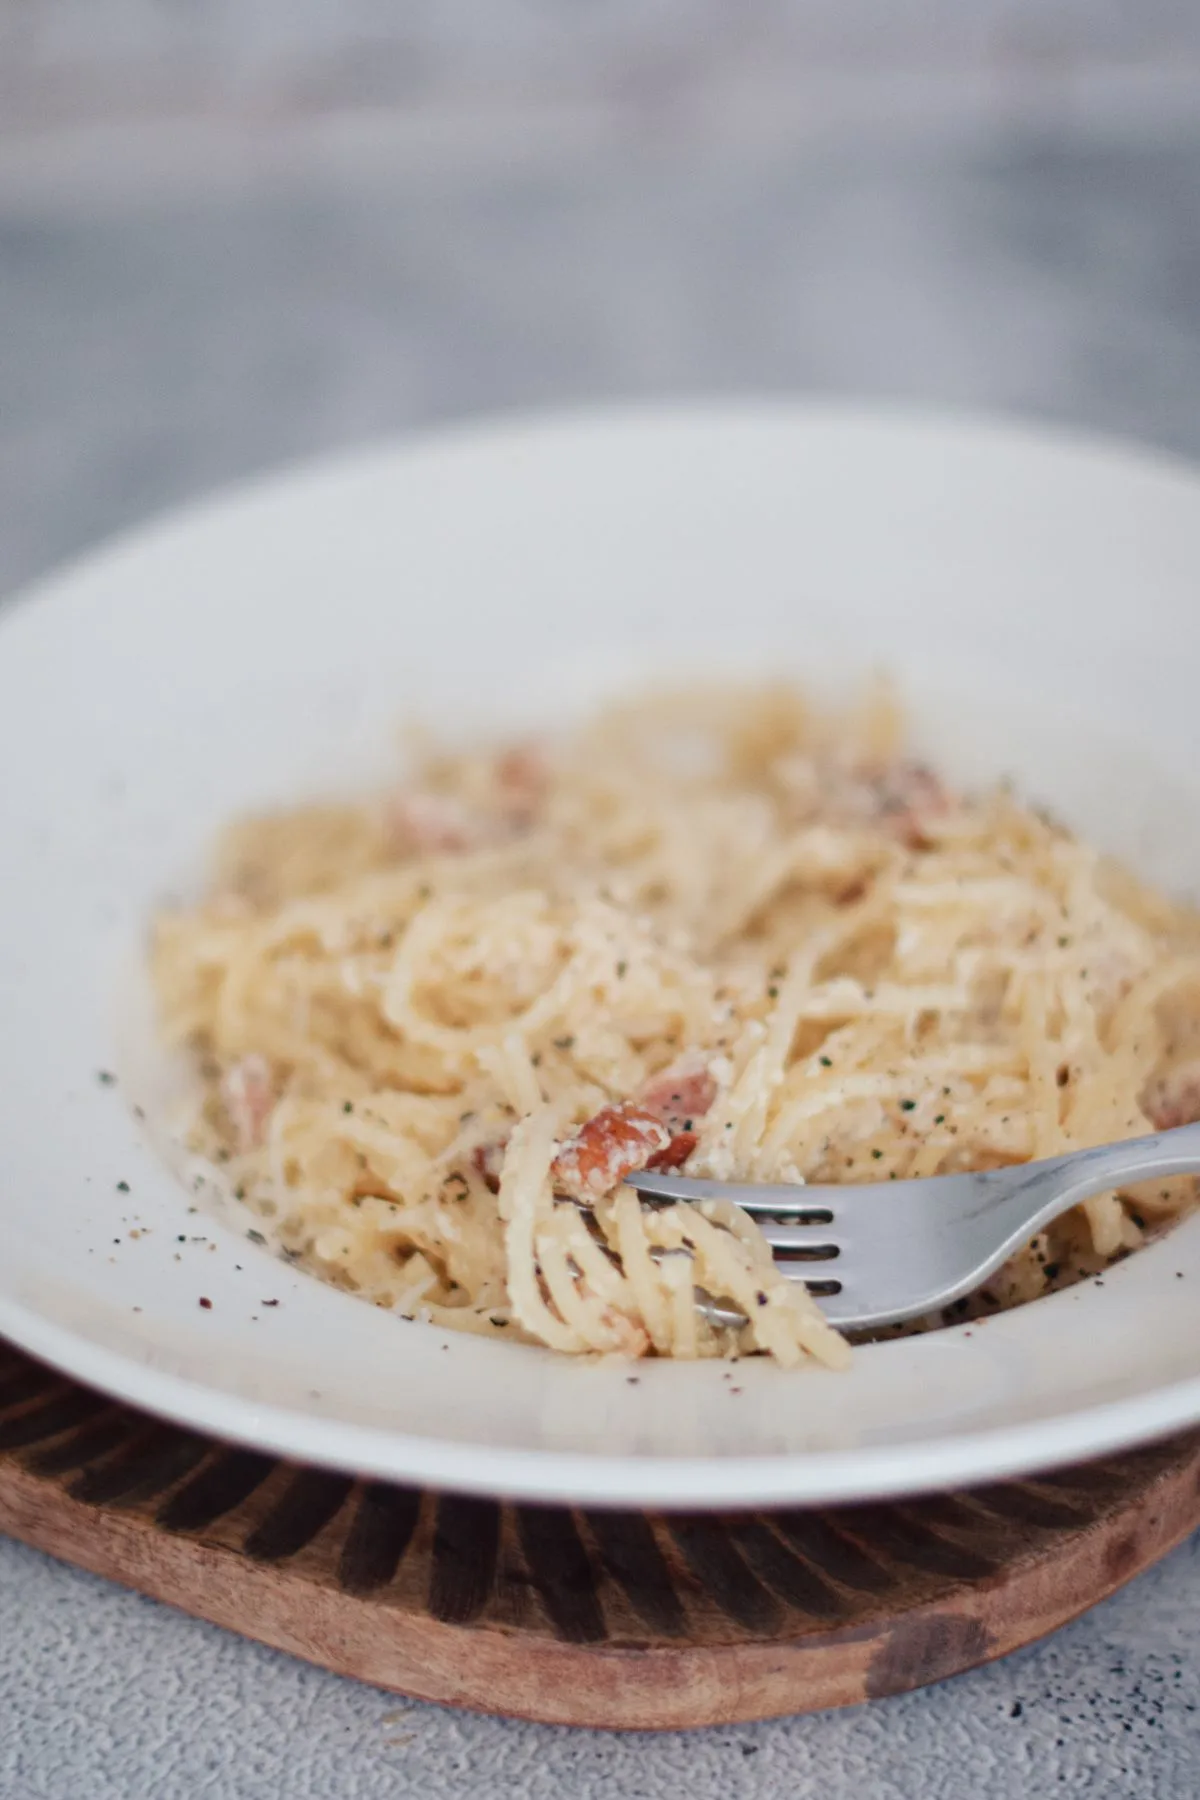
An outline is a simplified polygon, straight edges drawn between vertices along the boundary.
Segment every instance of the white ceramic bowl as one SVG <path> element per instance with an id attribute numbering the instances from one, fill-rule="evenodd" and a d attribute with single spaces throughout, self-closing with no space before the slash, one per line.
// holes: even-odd
<path id="1" fill-rule="evenodd" d="M 624 1370 L 406 1324 L 276 1262 L 189 1190 L 153 1142 L 163 1080 L 131 971 L 153 903 L 189 873 L 217 824 L 236 810 L 378 776 L 397 723 L 415 708 L 476 726 L 559 716 L 627 680 L 786 667 L 817 683 L 885 665 L 902 678 L 925 747 L 965 779 L 1008 771 L 1087 832 L 1178 888 L 1200 876 L 1200 818 L 1192 776 L 1200 746 L 1200 484 L 1190 472 L 1145 455 L 1014 428 L 834 406 L 723 406 L 604 414 L 459 430 L 289 475 L 135 535 L 42 586 L 0 620 L 0 843 L 0 1108 L 3 1148 L 0 1332 L 67 1371 L 156 1412 L 300 1458 L 429 1484 L 549 1499 L 703 1507 L 880 1496 L 997 1476 L 1103 1451 L 1200 1420 L 1200 1218 L 1105 1278 L 978 1326 L 863 1350 L 846 1376 L 743 1363 L 735 1385 L 715 1365 L 646 1364 L 632 1387 Z"/>

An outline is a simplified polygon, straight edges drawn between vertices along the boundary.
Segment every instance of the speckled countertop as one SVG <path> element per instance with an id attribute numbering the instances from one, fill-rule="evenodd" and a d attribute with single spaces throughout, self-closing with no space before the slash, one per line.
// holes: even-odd
<path id="1" fill-rule="evenodd" d="M 619 395 L 819 388 L 1021 410 L 1200 453 L 1200 129 L 1158 137 L 1125 121 L 1120 132 L 1007 125 L 897 137 L 763 133 L 742 145 L 685 143 L 669 132 L 581 139 L 535 155 L 526 143 L 464 155 L 412 144 L 401 154 L 216 160 L 174 184 L 154 175 L 182 165 L 169 146 L 87 167 L 0 154 L 0 588 L 9 589 L 117 527 L 254 470 L 368 436 L 473 411 Z M 905 1800 L 1085 1794 L 1092 1800 L 1191 1800 L 1200 1788 L 1200 1554 L 1195 1543 L 1048 1643 L 940 1688 L 852 1713 L 644 1740 L 461 1717 L 335 1680 L 0 1540 L 0 1794 L 7 1800 L 306 1800 L 533 1796 Z"/>

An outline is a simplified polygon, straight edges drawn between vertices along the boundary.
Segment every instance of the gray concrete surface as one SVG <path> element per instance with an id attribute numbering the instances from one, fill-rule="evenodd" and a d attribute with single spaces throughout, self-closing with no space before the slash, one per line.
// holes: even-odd
<path id="1" fill-rule="evenodd" d="M 410 1703 L 311 1669 L 0 1540 L 0 1791 L 7 1800 L 417 1800 L 851 1800 L 1142 1800 L 1193 1800 L 1198 1784 L 1200 1546 L 1195 1543 L 1047 1643 L 937 1688 L 852 1711 L 739 1727 L 651 1737 L 574 1731 L 464 1715 Z"/>

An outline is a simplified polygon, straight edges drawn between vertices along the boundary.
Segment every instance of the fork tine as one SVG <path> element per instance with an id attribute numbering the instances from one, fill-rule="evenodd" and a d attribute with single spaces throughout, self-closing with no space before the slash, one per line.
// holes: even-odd
<path id="1" fill-rule="evenodd" d="M 776 1224 L 767 1221 L 763 1227 L 763 1235 L 769 1247 L 781 1260 L 799 1262 L 804 1258 L 831 1260 L 841 1254 L 840 1245 L 833 1239 L 829 1224 Z"/>
<path id="2" fill-rule="evenodd" d="M 638 1171 L 626 1176 L 626 1182 L 649 1200 L 701 1202 L 716 1199 L 730 1200 L 752 1215 L 796 1219 L 812 1214 L 827 1225 L 834 1215 L 836 1201 L 845 1199 L 847 1190 L 828 1186 L 808 1187 L 796 1184 L 758 1185 L 751 1187 L 744 1183 L 727 1183 L 689 1176 L 685 1173 Z"/>

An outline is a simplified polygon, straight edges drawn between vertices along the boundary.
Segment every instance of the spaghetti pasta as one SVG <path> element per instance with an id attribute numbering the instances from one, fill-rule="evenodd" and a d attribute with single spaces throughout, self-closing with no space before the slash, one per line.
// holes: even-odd
<path id="1" fill-rule="evenodd" d="M 568 1354 L 703 1356 L 766 1352 L 785 1364 L 845 1362 L 848 1349 L 803 1287 L 780 1274 L 752 1220 L 728 1205 L 645 1207 L 622 1180 L 640 1166 L 679 1166 L 720 1179 L 858 1181 L 1000 1165 L 1129 1135 L 1199 1113 L 1200 923 L 1003 790 L 967 799 L 903 756 L 889 698 L 838 715 L 781 688 L 707 690 L 618 706 L 561 743 L 426 757 L 400 792 L 241 823 L 226 836 L 206 901 L 158 918 L 152 955 L 165 1035 L 196 1054 L 203 1089 L 192 1136 L 295 1259 L 377 1304 L 460 1328 L 529 1340 Z M 1024 1300 L 1130 1250 L 1191 1203 L 1191 1182 L 1089 1201 L 1009 1262 L 978 1305 Z M 696 1289 L 734 1303 L 749 1323 L 720 1327 L 696 1303 Z"/>

